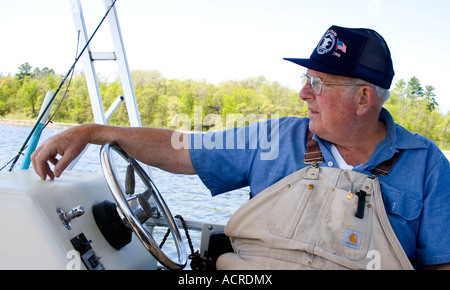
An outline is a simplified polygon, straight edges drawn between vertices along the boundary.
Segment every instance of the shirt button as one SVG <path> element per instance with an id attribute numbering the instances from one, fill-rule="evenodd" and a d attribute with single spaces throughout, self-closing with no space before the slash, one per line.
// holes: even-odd
<path id="1" fill-rule="evenodd" d="M 328 164 L 329 167 L 332 167 L 333 166 L 333 162 L 331 161 L 329 161 Z"/>

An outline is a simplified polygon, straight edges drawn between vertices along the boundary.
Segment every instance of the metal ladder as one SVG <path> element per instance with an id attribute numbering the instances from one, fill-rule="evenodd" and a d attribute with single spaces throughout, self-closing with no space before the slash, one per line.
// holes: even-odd
<path id="1" fill-rule="evenodd" d="M 115 5 L 113 6 L 107 17 L 109 24 L 114 50 L 113 52 L 91 52 L 90 44 L 81 57 L 83 63 L 85 76 L 94 117 L 95 123 L 106 125 L 113 114 L 125 99 L 126 106 L 131 127 L 142 127 L 140 116 L 131 77 L 123 41 Z M 104 109 L 94 62 L 97 61 L 104 61 L 106 60 L 116 61 L 123 90 L 124 96 L 118 96 L 106 113 Z M 70 0 L 73 18 L 76 30 L 79 35 L 79 46 L 84 47 L 89 40 L 84 17 L 80 0 Z M 89 146 L 87 146 L 83 152 L 68 166 L 67 170 L 72 170 Z M 105 12 L 113 5 L 114 0 L 104 0 L 105 8 Z M 147 166 L 142 166 L 150 176 L 151 172 Z"/>
<path id="2" fill-rule="evenodd" d="M 127 109 L 129 119 L 131 127 L 140 127 L 142 126 L 130 73 L 121 32 L 115 4 L 107 16 L 109 24 L 114 50 L 113 52 L 92 52 L 89 45 L 81 58 L 83 63 L 86 80 L 95 122 L 95 123 L 106 125 L 109 119 L 124 99 Z M 97 61 L 104 61 L 109 60 L 116 61 L 123 90 L 124 98 L 120 95 L 105 114 L 94 62 Z M 75 28 L 79 35 L 79 43 L 80 47 L 84 47 L 88 41 L 89 37 L 87 33 L 85 21 L 80 0 L 70 0 Z M 113 4 L 114 0 L 104 0 L 106 12 Z"/>

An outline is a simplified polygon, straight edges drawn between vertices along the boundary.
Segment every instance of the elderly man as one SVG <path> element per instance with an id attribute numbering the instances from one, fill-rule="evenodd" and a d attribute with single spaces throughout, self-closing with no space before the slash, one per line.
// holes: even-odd
<path id="1" fill-rule="evenodd" d="M 450 164 L 443 154 L 430 140 L 407 131 L 393 122 L 391 115 L 382 106 L 387 99 L 394 72 L 389 50 L 385 41 L 377 32 L 369 29 L 355 29 L 332 26 L 323 36 L 309 59 L 286 59 L 307 68 L 307 73 L 301 77 L 304 85 L 298 96 L 308 104 L 309 118 L 285 118 L 252 124 L 248 127 L 209 134 L 180 134 L 181 150 L 170 145 L 174 131 L 148 128 L 123 128 L 95 125 L 84 125 L 66 131 L 46 141 L 32 156 L 33 168 L 42 179 L 59 177 L 63 171 L 88 143 L 101 144 L 114 141 L 133 157 L 141 161 L 174 173 L 197 174 L 214 195 L 249 185 L 254 198 L 233 215 L 225 228 L 236 252 L 223 255 L 218 262 L 218 268 L 263 269 L 387 269 L 450 268 L 450 235 L 447 224 L 450 220 Z M 252 136 L 270 133 L 273 142 L 278 142 L 277 151 L 272 158 L 266 158 L 267 148 L 256 146 Z M 223 140 L 223 146 L 201 146 L 205 140 Z M 55 164 L 53 173 L 48 162 Z"/>

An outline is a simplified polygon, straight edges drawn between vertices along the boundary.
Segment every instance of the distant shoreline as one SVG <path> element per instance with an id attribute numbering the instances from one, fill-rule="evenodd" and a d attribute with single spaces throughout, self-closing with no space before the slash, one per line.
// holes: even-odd
<path id="1" fill-rule="evenodd" d="M 5 119 L 0 119 L 0 125 L 18 126 L 27 127 L 33 127 L 35 123 L 35 122 L 31 120 Z M 67 129 L 78 125 L 80 124 L 70 123 L 55 123 L 51 122 L 47 127 L 49 128 L 62 129 Z M 447 158 L 448 159 L 450 160 L 450 151 L 443 151 L 443 152 Z"/>
<path id="2" fill-rule="evenodd" d="M 35 123 L 36 122 L 31 120 L 11 119 L 0 119 L 0 125 L 16 126 L 27 127 L 33 127 Z M 60 123 L 52 122 L 46 127 L 50 128 L 61 129 L 67 129 L 78 125 L 80 124 L 68 123 Z"/>

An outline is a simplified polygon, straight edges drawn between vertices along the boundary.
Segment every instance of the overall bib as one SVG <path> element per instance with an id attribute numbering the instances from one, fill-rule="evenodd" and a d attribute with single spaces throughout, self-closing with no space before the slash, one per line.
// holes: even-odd
<path id="1" fill-rule="evenodd" d="M 243 206 L 231 217 L 226 226 L 225 233 L 230 239 L 235 252 L 222 255 L 217 262 L 217 269 L 373 269 L 413 269 L 388 220 L 383 203 L 378 178 L 373 175 L 369 176 L 358 172 L 326 167 L 317 167 L 317 162 L 324 162 L 317 142 L 309 134 L 308 152 L 305 156 L 305 161 L 313 166 L 304 168 L 286 177 L 263 191 Z M 387 174 L 395 159 L 377 167 L 376 172 L 380 174 Z"/>

